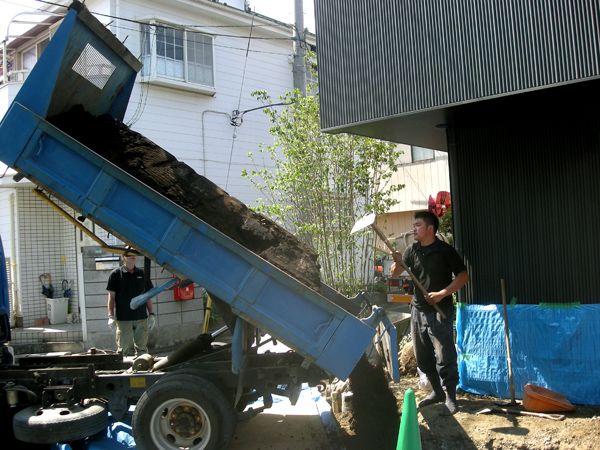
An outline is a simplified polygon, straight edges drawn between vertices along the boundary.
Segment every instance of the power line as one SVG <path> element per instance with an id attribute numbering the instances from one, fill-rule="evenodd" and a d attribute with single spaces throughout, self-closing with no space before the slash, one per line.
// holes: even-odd
<path id="1" fill-rule="evenodd" d="M 253 28 L 251 27 L 250 29 L 244 63 L 244 67 L 242 75 L 242 79 L 240 85 L 240 92 L 238 100 L 238 111 L 241 105 L 241 100 L 247 65 L 248 58 L 252 35 Z M 232 136 L 232 141 L 230 154 L 229 163 L 225 188 L 226 190 L 229 180 L 230 170 L 233 153 L 237 131 L 237 126 L 234 126 L 234 132 Z M 251 25 L 255 24 L 254 23 L 254 17 L 253 15 Z"/>
<path id="2" fill-rule="evenodd" d="M 150 23 L 122 17 L 90 11 L 92 14 L 112 19 L 145 25 L 154 26 L 158 28 L 170 29 L 193 28 L 233 28 L 237 27 L 242 28 L 253 28 L 254 19 L 256 16 L 252 14 L 252 23 L 250 26 L 246 25 L 237 26 L 233 25 L 226 25 L 222 26 L 218 25 L 214 26 L 210 25 L 183 25 L 179 24 L 175 26 L 163 24 Z M 251 39 L 268 40 L 293 40 L 292 36 L 288 38 L 268 37 L 251 37 Z M 249 37 L 226 34 L 210 33 L 214 36 L 247 39 Z M 67 6 L 44 0 L 35 0 L 41 3 L 65 8 L 69 8 Z M 290 28 L 286 25 L 280 25 L 274 24 L 272 25 L 260 25 L 266 27 L 281 27 Z M 200 31 L 194 31 L 188 30 L 186 31 L 201 33 Z"/>
<path id="3" fill-rule="evenodd" d="M 273 27 L 288 27 L 284 25 L 275 24 L 269 25 L 193 25 L 183 25 L 179 24 L 175 26 L 171 25 L 152 23 L 141 21 L 89 11 L 95 15 L 137 24 L 151 26 L 157 28 L 181 30 L 182 29 L 189 33 L 207 34 L 207 32 L 185 29 L 186 28 L 240 28 Z M 238 39 L 277 40 L 286 41 L 294 41 L 293 37 L 287 38 L 254 37 L 240 36 L 228 34 L 209 33 L 211 36 L 235 38 Z M 268 54 L 290 56 L 292 53 L 273 52 L 257 50 L 248 50 L 254 53 L 263 54 Z M 68 6 L 62 5 L 44 0 L 36 0 L 37 2 L 64 8 L 68 8 Z M 242 48 L 213 43 L 214 47 L 238 50 Z M 113 25 L 115 28 L 135 32 L 139 32 L 139 30 L 119 25 Z M 0 0 L 4 2 L 16 4 L 7 0 Z M 252 15 L 252 23 L 254 20 L 255 15 Z"/>
<path id="4" fill-rule="evenodd" d="M 267 54 L 287 56 L 291 56 L 291 53 L 283 52 L 276 52 L 256 50 L 249 50 L 250 52 L 255 53 Z M 243 51 L 244 49 L 240 47 L 236 47 L 220 44 L 213 42 L 213 47 L 223 48 L 236 50 Z M 134 33 L 138 33 L 139 31 L 138 29 L 117 25 L 112 24 L 108 24 L 114 27 L 121 30 L 129 31 Z M 141 22 L 141 24 L 146 25 L 153 25 L 147 23 Z M 186 30 L 188 32 L 197 33 L 201 32 L 197 32 Z M 173 29 L 179 29 L 178 27 Z M 205 32 L 200 34 L 206 34 Z M 208 33 L 209 35 L 213 34 Z"/>
<path id="5" fill-rule="evenodd" d="M 170 25 L 139 21 L 100 13 L 92 13 L 96 15 L 125 21 L 144 25 L 153 26 L 157 28 L 170 29 L 175 29 L 177 30 L 184 29 L 188 32 L 195 33 L 201 33 L 206 34 L 206 32 L 190 30 L 186 28 L 218 28 L 221 26 L 195 25 L 180 25 L 174 26 Z M 227 34 L 210 33 L 212 36 L 245 39 L 268 40 L 275 40 L 290 41 L 294 39 L 291 37 L 287 38 L 269 37 L 250 37 Z"/>

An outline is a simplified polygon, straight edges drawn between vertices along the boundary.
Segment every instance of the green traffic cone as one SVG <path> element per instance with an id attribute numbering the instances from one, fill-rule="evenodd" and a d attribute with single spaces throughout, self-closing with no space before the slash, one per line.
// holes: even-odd
<path id="1" fill-rule="evenodd" d="M 397 450 L 421 450 L 421 444 L 415 398 L 414 391 L 409 389 L 405 393 L 398 439 L 397 444 Z"/>

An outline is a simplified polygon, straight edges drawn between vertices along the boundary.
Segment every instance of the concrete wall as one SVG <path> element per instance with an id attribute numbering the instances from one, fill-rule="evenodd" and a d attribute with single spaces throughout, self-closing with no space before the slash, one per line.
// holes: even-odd
<path id="1" fill-rule="evenodd" d="M 76 261 L 76 240 L 75 227 L 67 220 L 61 216 L 48 204 L 31 193 L 29 188 L 16 188 L 16 193 L 18 246 L 16 250 L 19 254 L 17 270 L 19 274 L 18 283 L 19 294 L 23 317 L 23 323 L 25 327 L 31 327 L 35 325 L 35 320 L 48 317 L 45 297 L 42 294 L 42 286 L 39 279 L 41 274 L 49 274 L 54 290 L 54 298 L 63 298 L 62 281 L 65 277 L 71 284 L 72 296 L 69 303 L 73 311 L 78 312 Z M 66 205 L 59 205 L 66 209 Z"/>
<path id="2" fill-rule="evenodd" d="M 85 300 L 85 310 L 87 330 L 87 340 L 84 345 L 88 348 L 95 347 L 101 349 L 116 350 L 114 333 L 110 331 L 107 325 L 107 293 L 106 286 L 109 274 L 113 268 L 121 265 L 120 259 L 114 262 L 103 262 L 101 266 L 97 266 L 97 258 L 103 258 L 115 256 L 96 246 L 87 246 L 82 248 L 82 252 L 85 284 L 84 288 Z M 174 346 L 186 342 L 200 334 L 202 330 L 204 312 L 203 308 L 202 289 L 194 285 L 194 298 L 189 300 L 174 301 L 174 291 L 167 291 L 160 294 L 152 300 L 156 317 L 156 327 L 149 333 L 149 350 Z M 151 279 L 155 287 L 171 279 L 173 275 L 159 267 L 153 265 L 151 272 Z M 138 258 L 138 267 L 144 267 L 144 258 Z"/>

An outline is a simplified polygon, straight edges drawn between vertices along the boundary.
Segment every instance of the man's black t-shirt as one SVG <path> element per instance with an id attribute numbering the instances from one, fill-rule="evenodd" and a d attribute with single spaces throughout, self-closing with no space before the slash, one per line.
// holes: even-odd
<path id="1" fill-rule="evenodd" d="M 436 238 L 432 244 L 424 247 L 418 242 L 410 245 L 403 253 L 403 261 L 408 266 L 427 292 L 437 292 L 445 288 L 452 282 L 453 274 L 456 275 L 467 269 L 466 268 L 460 256 L 452 246 Z M 430 313 L 436 310 L 425 301 L 423 294 L 420 289 L 415 287 L 412 303 L 418 310 L 424 313 Z M 452 304 L 452 296 L 448 296 L 438 303 L 441 308 Z"/>
<path id="2" fill-rule="evenodd" d="M 110 273 L 106 289 L 116 293 L 115 304 L 115 312 L 116 320 L 139 320 L 147 318 L 147 309 L 144 305 L 133 310 L 130 307 L 130 302 L 132 298 L 142 294 L 153 287 L 151 281 L 148 279 L 148 285 L 144 287 L 144 273 L 142 269 L 135 267 L 132 273 L 129 272 L 124 265 L 115 269 Z"/>

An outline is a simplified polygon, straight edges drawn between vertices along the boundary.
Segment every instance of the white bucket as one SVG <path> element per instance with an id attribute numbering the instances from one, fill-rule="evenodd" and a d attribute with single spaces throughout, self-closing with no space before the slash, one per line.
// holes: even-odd
<path id="1" fill-rule="evenodd" d="M 69 298 L 46 298 L 47 310 L 47 315 L 51 324 L 61 324 L 67 322 L 67 318 L 68 304 Z"/>

